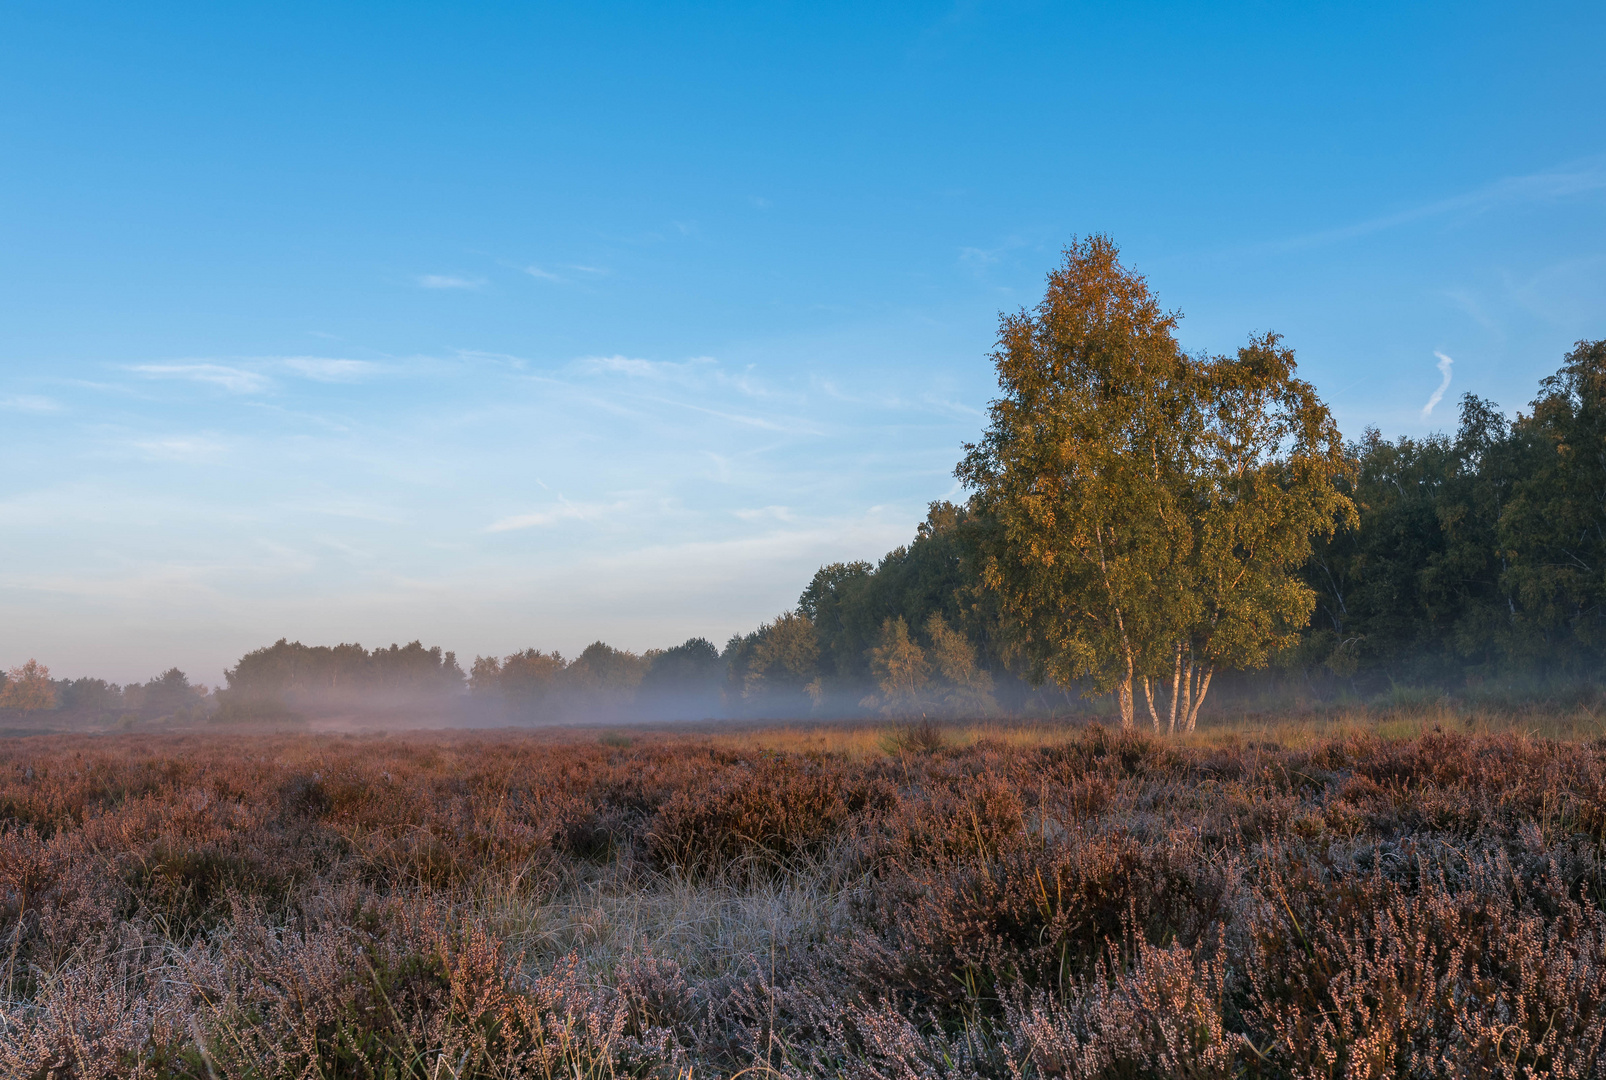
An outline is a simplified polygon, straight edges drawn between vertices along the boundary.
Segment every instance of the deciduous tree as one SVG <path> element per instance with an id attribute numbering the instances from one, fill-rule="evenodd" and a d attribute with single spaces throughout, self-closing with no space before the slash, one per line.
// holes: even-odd
<path id="1" fill-rule="evenodd" d="M 1524 468 L 1499 524 L 1501 543 L 1515 556 L 1506 576 L 1518 595 L 1537 638 L 1549 648 L 1576 651 L 1596 665 L 1606 648 L 1606 340 L 1578 343 L 1557 373 L 1544 379 L 1530 416 L 1518 419 L 1514 433 L 1521 443 Z"/>
<path id="2" fill-rule="evenodd" d="M 819 668 L 820 648 L 812 620 L 800 611 L 786 611 L 747 636 L 733 636 L 726 649 L 727 677 L 734 696 L 754 704 L 793 702 L 804 695 L 817 703 L 822 692 Z"/>
<path id="3" fill-rule="evenodd" d="M 885 619 L 877 640 L 870 652 L 871 668 L 881 692 L 882 711 L 890 712 L 911 708 L 919 701 L 930 671 L 930 666 L 921 647 L 910 637 L 908 625 L 902 616 Z"/>
<path id="4" fill-rule="evenodd" d="M 927 651 L 930 662 L 943 684 L 941 694 L 949 711 L 971 713 L 990 713 L 997 707 L 992 695 L 993 683 L 992 674 L 979 664 L 975 647 L 963 634 L 949 626 L 940 614 L 933 612 L 926 623 L 925 632 L 931 644 Z"/>
<path id="5" fill-rule="evenodd" d="M 1181 460 L 1173 466 L 1184 487 L 1190 537 L 1182 585 L 1192 596 L 1180 609 L 1192 612 L 1192 623 L 1172 641 L 1168 728 L 1192 730 L 1216 668 L 1253 669 L 1265 666 L 1272 654 L 1293 645 L 1312 614 L 1316 596 L 1298 574 L 1312 553 L 1312 537 L 1331 535 L 1337 523 L 1354 521 L 1354 506 L 1339 486 L 1353 471 L 1336 425 L 1311 384 L 1294 377 L 1295 355 L 1268 332 L 1231 356 L 1191 363 L 1192 404 L 1202 412 L 1197 436 L 1180 446 Z M 1145 695 L 1156 730 L 1163 726 L 1150 679 L 1145 671 Z"/>
<path id="6" fill-rule="evenodd" d="M 7 708 L 31 711 L 54 709 L 56 705 L 55 686 L 50 678 L 49 669 L 32 658 L 20 667 L 10 669 L 8 676 L 0 690 L 0 708 Z"/>
<path id="7" fill-rule="evenodd" d="M 993 354 L 1002 394 L 990 407 L 990 424 L 980 443 L 971 445 L 955 473 L 977 493 L 978 509 L 995 524 L 983 541 L 982 579 L 996 594 L 1036 681 L 1090 678 L 1099 690 L 1115 690 L 1123 727 L 1133 726 L 1135 681 L 1152 642 L 1175 640 L 1196 616 L 1182 577 L 1191 533 L 1176 466 L 1197 414 L 1188 407 L 1187 363 L 1172 334 L 1178 318 L 1161 309 L 1142 278 L 1120 265 L 1117 247 L 1104 237 L 1071 244 L 1037 308 L 1002 316 L 998 348 Z"/>
<path id="8" fill-rule="evenodd" d="M 1270 333 L 1255 339 L 1233 357 L 1188 357 L 1174 339 L 1177 315 L 1162 311 L 1143 278 L 1122 265 L 1113 242 L 1098 236 L 1069 246 L 1037 309 L 1004 315 L 995 360 L 1003 393 L 991 406 L 989 426 L 980 443 L 969 446 L 956 475 L 976 492 L 976 509 L 991 525 L 981 534 L 983 582 L 994 591 L 1036 678 L 1085 679 L 1116 694 L 1123 728 L 1135 724 L 1135 689 L 1141 683 L 1155 727 L 1191 727 L 1217 666 L 1256 667 L 1295 638 L 1309 618 L 1315 595 L 1296 573 L 1310 554 L 1310 540 L 1354 512 L 1338 485 L 1349 469 L 1336 426 L 1310 385 L 1294 377 L 1294 356 Z"/>

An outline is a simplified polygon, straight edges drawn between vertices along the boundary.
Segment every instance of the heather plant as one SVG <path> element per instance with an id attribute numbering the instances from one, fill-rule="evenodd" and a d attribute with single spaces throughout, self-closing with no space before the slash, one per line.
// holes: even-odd
<path id="1" fill-rule="evenodd" d="M 582 733 L 382 737 L 243 736 L 43 737 L 0 743 L 0 1075 L 45 1078 L 812 1076 L 871 1077 L 1584 1077 L 1606 1074 L 1606 743 L 1429 729 L 1394 739 L 1360 727 L 1287 743 L 1239 735 L 1171 740 L 1099 727 L 972 730 L 949 725 L 923 746 L 898 731 L 674 734 L 642 730 L 623 740 Z"/>

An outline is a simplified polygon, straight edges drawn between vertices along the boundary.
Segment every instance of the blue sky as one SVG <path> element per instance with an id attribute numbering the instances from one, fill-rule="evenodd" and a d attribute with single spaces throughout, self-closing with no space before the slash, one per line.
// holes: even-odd
<path id="1" fill-rule="evenodd" d="M 1606 37 L 1601 4 L 1320 4 L 132 5 L 9 2 L 0 14 L 0 666 L 36 656 L 59 674 L 142 679 L 174 663 L 209 683 L 241 652 L 274 639 L 438 642 L 467 656 L 533 646 L 574 651 L 597 637 L 638 651 L 700 634 L 721 641 L 790 605 L 821 562 L 876 556 L 909 537 L 928 500 L 956 495 L 950 471 L 995 388 L 987 357 L 999 311 L 1031 304 L 1069 236 L 1106 231 L 1183 320 L 1188 347 L 1227 351 L 1257 330 L 1280 330 L 1349 433 L 1419 434 L 1454 422 L 1454 399 L 1470 390 L 1517 410 L 1575 339 L 1606 336 L 1606 75 L 1592 44 Z M 1444 401 L 1423 417 L 1442 372 L 1440 354 L 1454 360 Z"/>

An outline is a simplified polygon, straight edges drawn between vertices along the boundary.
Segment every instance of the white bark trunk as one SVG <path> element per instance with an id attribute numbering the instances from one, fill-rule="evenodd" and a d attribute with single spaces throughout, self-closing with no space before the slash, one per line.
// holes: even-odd
<path id="1" fill-rule="evenodd" d="M 1169 732 L 1174 734 L 1177 728 L 1180 700 L 1179 696 L 1183 674 L 1183 653 L 1184 643 L 1179 641 L 1174 647 L 1174 665 L 1169 716 Z"/>
<path id="2" fill-rule="evenodd" d="M 1154 696 L 1154 691 L 1151 685 L 1151 680 L 1146 676 L 1141 679 L 1149 713 L 1153 723 L 1154 730 L 1157 735 L 1161 733 L 1161 721 L 1159 712 L 1155 709 Z"/>
<path id="3" fill-rule="evenodd" d="M 1213 666 L 1200 666 L 1196 668 L 1198 675 L 1198 685 L 1187 718 L 1187 732 L 1193 732 L 1196 727 L 1198 714 L 1203 703 L 1213 675 Z"/>

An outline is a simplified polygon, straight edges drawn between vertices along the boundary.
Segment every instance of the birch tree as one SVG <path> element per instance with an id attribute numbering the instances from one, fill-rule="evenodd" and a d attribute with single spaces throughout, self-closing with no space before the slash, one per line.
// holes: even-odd
<path id="1" fill-rule="evenodd" d="M 1114 691 L 1123 728 L 1134 728 L 1140 688 L 1155 730 L 1191 729 L 1219 666 L 1256 667 L 1293 640 L 1309 617 L 1315 596 L 1295 573 L 1310 554 L 1310 540 L 1354 511 L 1335 483 L 1348 468 L 1336 426 L 1310 385 L 1293 377 L 1294 359 L 1273 334 L 1257 338 L 1232 358 L 1189 358 L 1175 341 L 1176 314 L 1162 311 L 1143 278 L 1121 265 L 1118 250 L 1106 237 L 1071 244 L 1035 310 L 1004 315 L 995 354 L 1002 395 L 990 405 L 990 424 L 980 443 L 969 445 L 955 474 L 976 493 L 976 510 L 991 520 L 983 534 L 982 579 L 995 592 L 1033 680 L 1089 680 L 1098 691 Z"/>
<path id="2" fill-rule="evenodd" d="M 977 510 L 991 519 L 981 563 L 982 582 L 996 593 L 1035 681 L 1091 679 L 1099 690 L 1115 692 L 1123 728 L 1134 726 L 1134 683 L 1143 676 L 1154 641 L 1179 639 L 1196 616 L 1184 576 L 1190 535 L 1185 489 L 1175 472 L 1198 412 L 1187 407 L 1187 361 L 1173 337 L 1177 316 L 1161 310 L 1142 277 L 1121 266 L 1114 243 L 1098 236 L 1070 245 L 1036 309 L 1003 315 L 995 360 L 1002 394 L 990 407 L 990 425 L 978 444 L 969 444 L 955 475 L 976 492 Z"/>
<path id="3" fill-rule="evenodd" d="M 1357 511 L 1338 483 L 1352 471 L 1336 424 L 1310 384 L 1294 377 L 1295 358 L 1270 332 L 1253 339 L 1233 357 L 1205 358 L 1191 363 L 1191 406 L 1201 411 L 1176 472 L 1186 487 L 1191 537 L 1185 571 L 1192 619 L 1184 634 L 1160 645 L 1169 649 L 1170 700 L 1162 702 L 1168 731 L 1192 730 L 1217 668 L 1251 669 L 1263 667 L 1275 652 L 1293 646 L 1314 610 L 1315 595 L 1298 573 L 1312 554 L 1312 538 L 1331 535 L 1338 523 L 1355 524 Z M 1145 696 L 1156 731 L 1163 727 L 1152 680 L 1144 674 Z"/>

